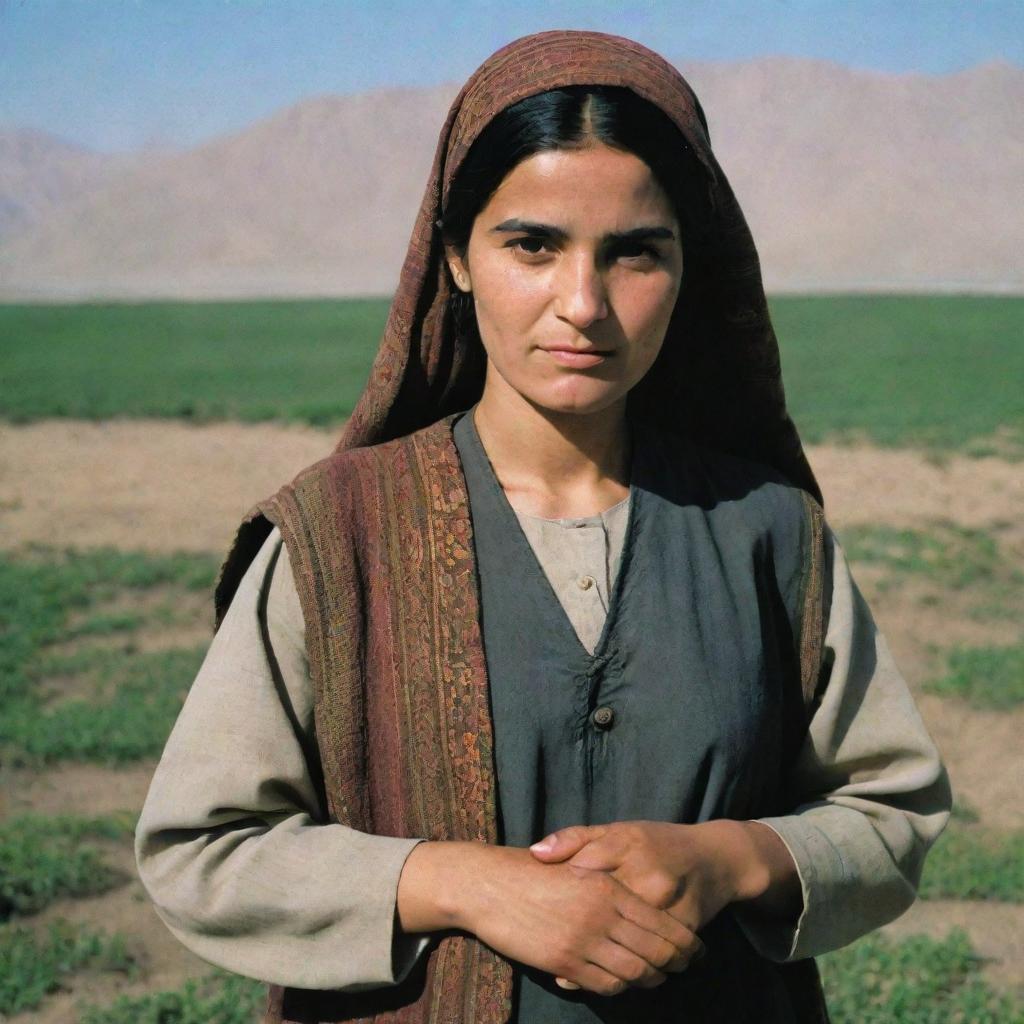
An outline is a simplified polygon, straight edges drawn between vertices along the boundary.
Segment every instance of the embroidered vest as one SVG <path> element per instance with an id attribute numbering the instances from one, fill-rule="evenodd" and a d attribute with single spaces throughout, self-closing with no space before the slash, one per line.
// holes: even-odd
<path id="1" fill-rule="evenodd" d="M 367 833 L 493 843 L 499 841 L 492 726 L 480 616 L 479 591 L 466 482 L 451 431 L 455 415 L 392 442 L 337 453 L 310 467 L 251 513 L 222 576 L 217 605 L 224 609 L 249 553 L 273 523 L 279 527 L 287 546 L 306 625 L 306 644 L 315 691 L 315 720 L 330 818 Z M 266 1022 L 400 1022 L 404 1024 L 505 1024 L 512 1015 L 513 968 L 509 961 L 471 936 L 446 932 L 401 984 L 359 992 L 315 991 L 270 986 Z M 800 601 L 803 610 L 795 642 L 805 709 L 811 710 L 818 682 L 825 624 L 823 517 L 817 503 L 805 497 L 807 524 Z M 802 1024 L 828 1021 L 813 960 L 785 966 L 786 979 Z"/>

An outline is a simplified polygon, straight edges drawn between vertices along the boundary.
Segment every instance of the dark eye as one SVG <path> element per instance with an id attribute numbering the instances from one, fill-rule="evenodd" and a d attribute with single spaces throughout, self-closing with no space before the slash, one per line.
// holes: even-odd
<path id="1" fill-rule="evenodd" d="M 527 255 L 541 255 L 549 244 L 548 240 L 544 238 L 536 236 L 527 236 L 515 239 L 509 241 L 508 246 L 518 251 Z"/>
<path id="2" fill-rule="evenodd" d="M 622 242 L 614 248 L 611 255 L 613 259 L 625 259 L 633 261 L 644 261 L 649 260 L 656 263 L 661 257 L 659 251 L 651 245 L 637 242 Z"/>

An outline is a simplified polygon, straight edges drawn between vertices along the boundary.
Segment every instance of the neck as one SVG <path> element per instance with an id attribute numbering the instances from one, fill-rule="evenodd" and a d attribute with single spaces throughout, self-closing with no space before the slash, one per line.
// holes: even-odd
<path id="1" fill-rule="evenodd" d="M 598 412 L 584 414 L 556 412 L 536 405 L 509 387 L 486 387 L 475 410 L 474 421 L 480 439 L 508 500 L 519 512 L 551 518 L 576 517 L 597 514 L 622 500 L 629 494 L 630 450 L 625 398 Z"/>

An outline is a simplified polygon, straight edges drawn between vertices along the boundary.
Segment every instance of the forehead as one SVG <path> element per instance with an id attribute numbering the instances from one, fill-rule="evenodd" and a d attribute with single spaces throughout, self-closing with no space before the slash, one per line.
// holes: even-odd
<path id="1" fill-rule="evenodd" d="M 506 176 L 481 212 L 485 218 L 513 216 L 568 226 L 620 228 L 632 226 L 638 220 L 670 224 L 675 220 L 670 201 L 646 163 L 634 154 L 600 144 L 584 148 L 542 151 L 524 159 Z"/>

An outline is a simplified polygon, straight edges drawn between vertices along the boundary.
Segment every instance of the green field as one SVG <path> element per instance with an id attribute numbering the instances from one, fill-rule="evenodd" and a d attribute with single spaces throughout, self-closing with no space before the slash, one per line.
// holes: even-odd
<path id="1" fill-rule="evenodd" d="M 52 416 L 84 417 L 143 416 L 255 420 L 279 418 L 327 424 L 347 417 L 364 383 L 387 316 L 387 300 L 344 300 L 0 306 L 0 415 L 16 422 Z M 805 440 L 865 438 L 880 444 L 1024 456 L 1024 299 L 1011 297 L 917 296 L 776 297 L 770 304 L 780 342 L 789 404 Z"/>
<path id="2" fill-rule="evenodd" d="M 386 300 L 0 306 L 0 419 L 170 417 L 195 421 L 276 419 L 335 425 L 350 412 L 364 384 L 388 312 Z M 13 772 L 137 767 L 158 756 L 209 640 L 209 592 L 218 564 L 217 556 L 25 546 L 0 553 L 0 768 Z M 1024 457 L 1024 298 L 842 296 L 772 299 L 791 411 L 806 442 L 861 440 L 922 449 L 938 458 L 949 452 Z M 37 1012 L 57 992 L 97 979 L 109 989 L 148 972 L 150 953 L 133 932 L 104 932 L 104 903 L 124 894 L 137 806 L 120 813 L 21 813 L 0 819 L 0 1015 Z M 1024 705 L 1024 637 L 1014 625 L 1024 616 L 1024 578 L 1015 522 L 972 528 L 943 518 L 910 528 L 879 524 L 844 527 L 841 539 L 855 569 L 869 574 L 876 593 L 912 614 L 949 606 L 948 616 L 1000 627 L 993 637 L 930 635 L 931 668 L 920 684 L 970 715 L 973 708 L 1012 714 Z M 962 931 L 896 941 L 876 932 L 819 959 L 834 1024 L 1024 1024 L 1024 992 L 983 975 L 984 960 Z M 962 802 L 925 864 L 920 898 L 1017 904 L 1024 900 L 1024 829 L 992 826 Z M 262 984 L 217 971 L 165 989 L 104 996 L 99 1006 L 76 998 L 75 1024 L 253 1024 L 265 1000 Z M 60 916 L 84 899 L 96 902 L 95 918 L 75 923 Z"/>

